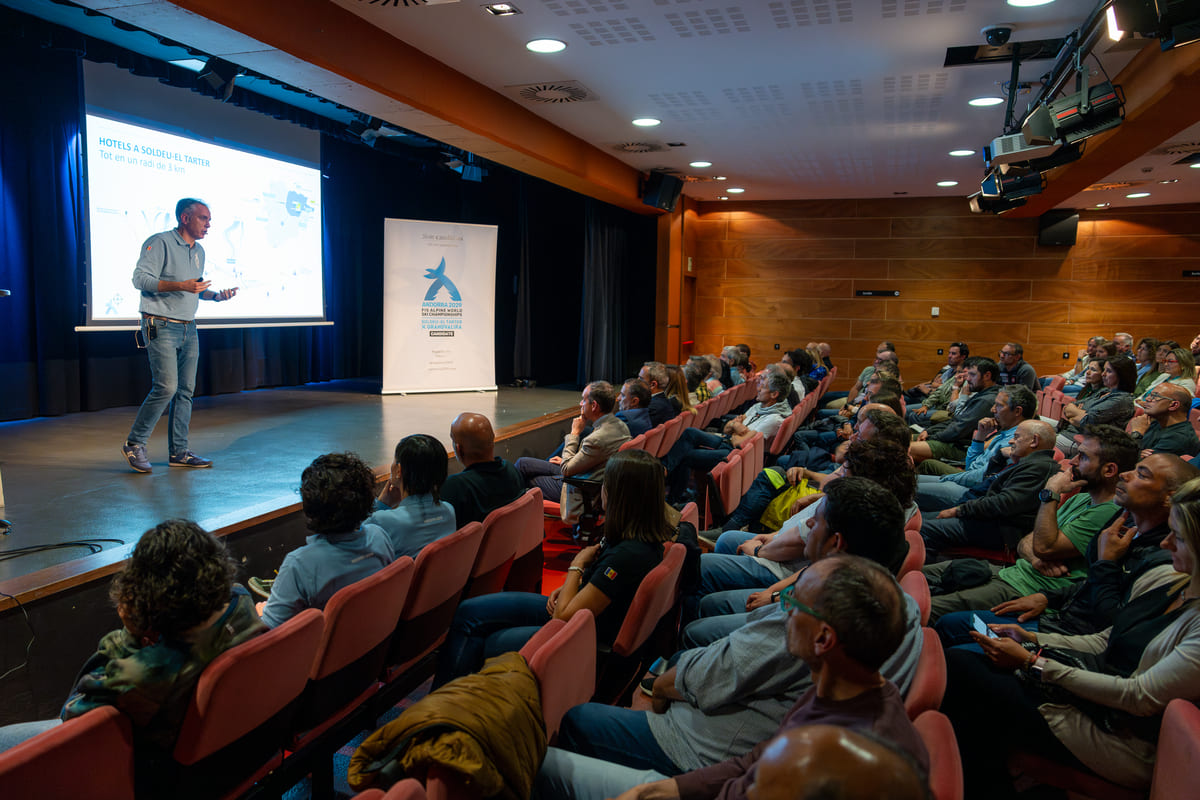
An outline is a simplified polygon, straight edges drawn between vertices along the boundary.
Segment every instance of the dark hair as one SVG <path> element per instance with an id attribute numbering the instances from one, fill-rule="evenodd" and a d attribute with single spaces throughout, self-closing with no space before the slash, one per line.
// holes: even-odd
<path id="1" fill-rule="evenodd" d="M 892 575 L 876 562 L 844 553 L 829 556 L 834 563 L 813 600 L 814 608 L 836 632 L 838 641 L 846 655 L 862 666 L 877 671 L 899 648 L 907 633 L 906 608 L 903 592 Z"/>
<path id="2" fill-rule="evenodd" d="M 915 498 L 917 483 L 916 474 L 907 448 L 888 440 L 873 439 L 869 440 L 856 440 L 850 443 L 845 455 L 844 462 L 852 476 L 871 479 L 893 494 L 903 508 L 907 508 Z"/>
<path id="3" fill-rule="evenodd" d="M 1023 345 L 1019 343 L 1015 342 L 1006 342 L 1006 345 L 1012 348 L 1018 357 L 1023 357 Z"/>
<path id="4" fill-rule="evenodd" d="M 896 348 L 894 343 L 890 341 L 881 342 L 884 350 L 889 351 L 896 352 Z"/>
<path id="5" fill-rule="evenodd" d="M 1132 392 L 1136 386 L 1138 378 L 1136 365 L 1132 359 L 1124 355 L 1116 355 L 1108 359 L 1107 363 L 1118 376 L 1118 390 L 1126 392 Z"/>
<path id="6" fill-rule="evenodd" d="M 701 372 L 694 362 L 689 361 L 683 368 L 683 372 L 687 387 L 688 393 L 696 392 L 702 380 Z"/>
<path id="7" fill-rule="evenodd" d="M 662 463 L 644 450 L 630 449 L 617 452 L 608 460 L 604 470 L 603 485 L 606 492 L 604 537 L 612 545 L 624 539 L 637 539 L 648 542 L 665 542 L 674 535 L 666 516 L 664 470 Z"/>
<path id="8" fill-rule="evenodd" d="M 1137 343 L 1135 349 L 1140 348 L 1143 344 L 1147 345 L 1152 354 L 1158 349 L 1159 341 L 1153 337 L 1142 337 Z"/>
<path id="9" fill-rule="evenodd" d="M 964 357 L 964 358 L 969 356 L 969 347 L 966 343 L 960 342 L 952 342 L 950 345 L 951 348 L 956 347 L 960 349 L 960 355 Z"/>
<path id="10" fill-rule="evenodd" d="M 1102 464 L 1115 463 L 1121 473 L 1134 469 L 1139 459 L 1140 451 L 1138 443 L 1122 429 L 1108 424 L 1085 425 L 1081 431 L 1082 436 L 1096 439 L 1099 445 L 1099 457 Z"/>
<path id="11" fill-rule="evenodd" d="M 895 495 L 876 482 L 864 477 L 846 476 L 825 483 L 823 487 L 826 524 L 830 532 L 840 534 L 846 545 L 844 551 L 869 559 L 886 567 L 894 573 L 898 571 L 908 551 L 904 530 L 906 519 L 899 501 Z"/>
<path id="12" fill-rule="evenodd" d="M 865 419 L 871 422 L 876 430 L 875 439 L 889 441 L 894 443 L 906 449 L 910 446 L 912 438 L 912 431 L 900 416 L 898 411 L 894 414 L 888 413 L 879 409 L 867 409 Z"/>
<path id="13" fill-rule="evenodd" d="M 801 348 L 798 348 L 785 352 L 798 374 L 805 375 L 813 369 L 814 363 L 811 355 L 805 350 Z"/>
<path id="14" fill-rule="evenodd" d="M 1023 384 L 1011 384 L 1001 388 L 999 394 L 1005 394 L 1008 398 L 1010 407 L 1014 409 L 1020 409 L 1023 420 L 1038 418 L 1038 400 L 1033 391 Z"/>
<path id="15" fill-rule="evenodd" d="M 903 390 L 899 380 L 890 374 L 878 370 L 868 379 L 868 383 L 876 380 L 880 385 L 880 392 L 886 392 L 898 394 Z"/>
<path id="16" fill-rule="evenodd" d="M 899 394 L 881 389 L 877 394 L 870 398 L 869 402 L 873 404 L 880 404 L 892 409 L 898 415 L 903 414 L 903 409 L 902 400 Z"/>
<path id="17" fill-rule="evenodd" d="M 194 198 L 182 198 L 177 203 L 175 209 L 175 215 L 178 223 L 182 225 L 182 218 L 183 214 L 188 213 L 193 206 L 200 205 L 207 207 L 207 203 L 202 200 Z"/>
<path id="18" fill-rule="evenodd" d="M 1166 339 L 1168 340 L 1160 340 L 1158 343 L 1158 347 L 1161 347 L 1165 345 L 1172 350 L 1181 346 L 1179 342 L 1172 340 Z"/>
<path id="19" fill-rule="evenodd" d="M 355 453 L 328 453 L 317 458 L 302 472 L 300 492 L 308 529 L 316 534 L 343 533 L 354 531 L 370 514 L 373 506 L 375 482 L 373 472 Z"/>
<path id="20" fill-rule="evenodd" d="M 627 394 L 632 397 L 637 399 L 638 403 L 638 408 L 648 408 L 651 401 L 651 395 L 649 387 L 647 383 L 639 378 L 633 378 L 626 381 L 624 385 L 627 387 Z"/>
<path id="21" fill-rule="evenodd" d="M 1111 358 L 1117 355 L 1117 346 L 1115 342 L 1109 341 L 1105 341 L 1105 342 L 1097 344 L 1095 348 L 1098 354 L 1103 352 L 1104 357 Z"/>
<path id="22" fill-rule="evenodd" d="M 1000 367 L 996 362 L 986 357 L 978 356 L 967 358 L 964 362 L 964 367 L 976 367 L 981 375 L 989 374 L 993 383 L 999 381 Z"/>
<path id="23" fill-rule="evenodd" d="M 596 403 L 602 414 L 612 413 L 616 405 L 617 393 L 608 381 L 593 381 L 587 385 L 590 400 Z M 668 387 L 668 375 L 665 366 L 660 364 L 661 374 L 662 379 L 659 383 L 660 391 L 665 391 Z"/>
<path id="24" fill-rule="evenodd" d="M 737 348 L 749 359 L 751 355 L 751 349 L 749 345 L 744 343 L 739 343 L 733 346 Z"/>
<path id="25" fill-rule="evenodd" d="M 176 637 L 200 624 L 229 603 L 237 565 L 221 541 L 194 522 L 182 519 L 170 519 L 145 532 L 140 538 L 123 570 L 115 576 L 109 588 L 109 598 L 121 609 L 122 617 L 131 631 L 140 634 L 156 633 L 168 638 Z"/>
<path id="26" fill-rule="evenodd" d="M 447 478 L 448 460 L 444 446 L 435 437 L 424 434 L 413 434 L 400 440 L 395 449 L 395 460 L 400 469 L 403 488 L 407 495 L 420 495 L 431 494 L 436 502 L 440 500 L 440 488 Z"/>
<path id="27" fill-rule="evenodd" d="M 688 359 L 688 364 L 694 367 L 697 371 L 701 380 L 707 379 L 712 373 L 712 366 L 708 359 L 702 355 L 691 355 Z"/>

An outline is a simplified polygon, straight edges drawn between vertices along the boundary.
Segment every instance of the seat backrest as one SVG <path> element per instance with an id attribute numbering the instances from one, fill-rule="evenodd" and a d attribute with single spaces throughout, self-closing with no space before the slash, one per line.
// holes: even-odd
<path id="1" fill-rule="evenodd" d="M 383 800 L 426 800 L 427 794 L 426 787 L 419 781 L 414 778 L 407 778 L 396 783 L 382 796 Z M 938 798 L 935 800 L 942 800 Z"/>
<path id="2" fill-rule="evenodd" d="M 736 449 L 729 454 L 726 460 L 716 465 L 710 473 L 715 490 L 711 493 L 705 508 L 705 520 L 704 529 L 713 529 L 715 520 L 722 520 L 737 506 L 741 496 L 741 460 L 740 451 Z"/>
<path id="3" fill-rule="evenodd" d="M 923 516 L 920 510 L 918 508 L 907 520 L 905 526 L 905 530 L 910 531 L 920 531 L 923 524 Z"/>
<path id="4" fill-rule="evenodd" d="M 465 585 L 483 537 L 483 525 L 478 522 L 472 522 L 452 534 L 427 545 L 421 550 L 416 560 L 416 571 L 410 591 L 400 619 L 410 620 L 444 603 L 451 598 L 460 595 Z"/>
<path id="5" fill-rule="evenodd" d="M 1055 375 L 1050 380 L 1046 388 L 1051 391 L 1061 391 L 1066 381 L 1065 377 L 1061 375 Z"/>
<path id="6" fill-rule="evenodd" d="M 802 413 L 807 401 L 807 395 L 806 400 L 802 402 L 795 412 L 789 415 L 771 440 L 770 447 L 770 453 L 775 456 L 782 454 L 806 415 Z"/>
<path id="7" fill-rule="evenodd" d="M 309 676 L 310 680 L 319 680 L 336 672 L 382 643 L 393 631 L 403 608 L 415 571 L 415 563 L 410 556 L 403 556 L 374 574 L 343 588 L 334 594 L 324 609 L 325 622 L 319 647 Z"/>
<path id="8" fill-rule="evenodd" d="M 542 544 L 544 537 L 544 527 L 540 524 L 531 528 L 523 528 L 521 538 L 517 545 L 516 556 L 521 556 L 537 548 Z M 535 487 L 526 491 L 524 497 L 533 498 L 528 501 L 537 509 L 542 509 L 544 499 L 540 489 Z"/>
<path id="9" fill-rule="evenodd" d="M 924 712 L 938 709 L 945 693 L 947 682 L 947 669 L 942 645 L 939 637 L 933 629 L 926 627 L 922 629 L 923 640 L 922 648 L 912 683 L 905 698 L 905 709 L 910 720 L 915 719 Z"/>
<path id="10" fill-rule="evenodd" d="M 696 502 L 688 502 L 681 511 L 681 521 L 692 523 L 699 533 L 699 514 Z"/>
<path id="11" fill-rule="evenodd" d="M 1188 700 L 1175 699 L 1169 702 L 1163 716 L 1158 743 L 1150 800 L 1189 800 L 1196 795 L 1195 776 L 1196 765 L 1200 762 L 1200 708 Z"/>
<path id="12" fill-rule="evenodd" d="M 919 529 L 915 530 L 906 528 L 904 532 L 905 538 L 909 546 L 909 550 L 902 564 L 898 577 L 902 577 L 912 571 L 919 571 L 924 565 L 926 557 L 926 550 L 923 538 L 920 534 Z"/>
<path id="13" fill-rule="evenodd" d="M 658 425 L 652 428 L 644 434 L 645 438 L 645 444 L 644 449 L 652 455 L 657 457 L 661 448 L 662 443 L 666 434 L 666 427 L 670 422 Z"/>
<path id="14" fill-rule="evenodd" d="M 129 718 L 112 706 L 102 706 L 68 721 L 0 753 L 0 785 L 6 798 L 50 798 L 85 797 L 91 800 L 133 800 L 135 788 L 132 732 Z"/>
<path id="15" fill-rule="evenodd" d="M 761 446 L 763 439 L 762 434 L 756 432 L 753 437 L 746 440 L 741 446 L 741 463 L 742 467 L 741 482 L 743 487 L 748 487 L 757 475 L 758 471 L 755 467 L 757 462 L 756 450 Z"/>
<path id="16" fill-rule="evenodd" d="M 948 718 L 940 712 L 931 710 L 922 713 L 914 720 L 913 724 L 925 745 L 929 754 L 930 762 L 929 784 L 934 800 L 963 800 L 965 793 L 962 763 L 953 727 Z"/>
<path id="17" fill-rule="evenodd" d="M 646 433 L 641 433 L 625 442 L 620 445 L 617 452 L 633 449 L 645 450 Z"/>
<path id="18" fill-rule="evenodd" d="M 174 753 L 175 760 L 188 766 L 212 754 L 269 721 L 296 699 L 305 687 L 324 630 L 324 618 L 321 611 L 309 608 L 272 630 L 228 650 L 217 657 L 201 673 L 180 730 Z"/>
<path id="19" fill-rule="evenodd" d="M 913 570 L 903 575 L 899 580 L 899 585 L 917 604 L 920 610 L 920 620 L 922 625 L 927 625 L 931 614 L 931 594 L 928 582 L 921 570 Z"/>
<path id="20" fill-rule="evenodd" d="M 683 412 L 665 424 L 666 430 L 662 441 L 659 448 L 658 457 L 663 457 L 674 445 L 687 427 L 690 427 L 691 419 L 695 416 L 689 412 Z"/>
<path id="21" fill-rule="evenodd" d="M 678 596 L 679 583 L 687 547 L 681 544 L 672 542 L 667 544 L 662 562 L 649 572 L 639 586 L 612 647 L 613 652 L 621 656 L 631 656 L 645 643 L 661 620 L 674 606 Z"/>
<path id="22" fill-rule="evenodd" d="M 528 529 L 543 530 L 542 520 L 543 514 L 542 504 L 528 492 L 510 503 L 492 511 L 483 521 L 483 535 L 471 572 L 471 582 L 469 597 L 499 591 L 503 586 L 518 549 Z"/>
<path id="23" fill-rule="evenodd" d="M 590 610 L 584 609 L 574 613 L 569 621 L 551 620 L 521 651 L 538 680 L 547 736 L 552 741 L 563 715 L 571 708 L 590 699 L 594 690 L 597 664 L 597 650 L 595 620 Z M 542 637 L 543 632 L 548 630 L 550 635 Z"/>

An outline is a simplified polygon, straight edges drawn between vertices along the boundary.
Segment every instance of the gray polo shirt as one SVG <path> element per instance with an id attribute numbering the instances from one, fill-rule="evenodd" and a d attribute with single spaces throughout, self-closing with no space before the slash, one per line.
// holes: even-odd
<path id="1" fill-rule="evenodd" d="M 140 309 L 142 313 L 178 320 L 189 321 L 194 319 L 199 301 L 198 294 L 180 291 L 157 292 L 159 280 L 178 282 L 201 278 L 204 272 L 205 256 L 204 250 L 198 242 L 189 247 L 177 230 L 173 229 L 152 236 L 143 244 L 132 279 L 133 285 L 141 292 Z"/>

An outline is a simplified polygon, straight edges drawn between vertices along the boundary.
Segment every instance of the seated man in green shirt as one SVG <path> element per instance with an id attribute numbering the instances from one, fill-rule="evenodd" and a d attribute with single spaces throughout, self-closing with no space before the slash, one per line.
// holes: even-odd
<path id="1" fill-rule="evenodd" d="M 1114 426 L 1099 425 L 1086 428 L 1081 435 L 1078 452 L 1070 461 L 1070 472 L 1059 472 L 1049 478 L 1039 498 L 1041 503 L 1032 532 L 1019 541 L 1017 563 L 1010 567 L 991 566 L 991 577 L 978 585 L 936 595 L 945 573 L 958 561 L 947 561 L 926 566 L 924 571 L 936 596 L 932 598 L 931 625 L 942 615 L 957 611 L 992 608 L 1001 603 L 1037 592 L 1054 589 L 1085 578 L 1088 570 L 1084 556 L 1090 542 L 1121 511 L 1113 501 L 1119 475 L 1137 465 L 1138 447 L 1128 435 Z M 1078 493 L 1058 506 L 1062 493 L 1078 489 Z"/>

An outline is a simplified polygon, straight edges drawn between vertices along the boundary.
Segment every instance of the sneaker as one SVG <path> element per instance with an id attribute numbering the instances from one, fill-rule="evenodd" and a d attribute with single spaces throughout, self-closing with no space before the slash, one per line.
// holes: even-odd
<path id="1" fill-rule="evenodd" d="M 275 579 L 251 577 L 247 581 L 248 588 L 255 594 L 265 599 L 268 599 Z"/>
<path id="2" fill-rule="evenodd" d="M 126 443 L 121 449 L 129 464 L 134 471 L 141 473 L 148 473 L 152 471 L 152 466 L 148 459 L 145 446 L 140 444 L 132 444 Z"/>
<path id="3" fill-rule="evenodd" d="M 177 455 L 170 456 L 169 461 L 169 466 L 174 467 L 203 468 L 208 468 L 212 466 L 212 461 L 200 457 L 189 450 Z"/>

